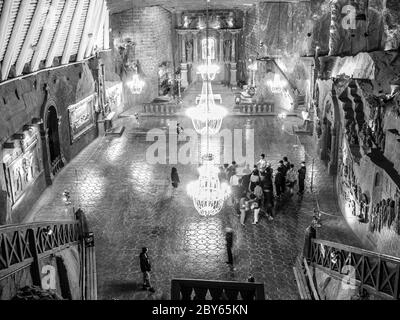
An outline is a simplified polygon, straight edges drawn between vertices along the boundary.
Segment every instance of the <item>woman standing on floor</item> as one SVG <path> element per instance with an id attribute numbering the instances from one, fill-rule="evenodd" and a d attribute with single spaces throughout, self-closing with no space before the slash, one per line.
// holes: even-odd
<path id="1" fill-rule="evenodd" d="M 177 169 L 174 166 L 171 171 L 171 181 L 173 188 L 173 193 L 174 195 L 174 191 L 178 188 L 180 181 Z"/>

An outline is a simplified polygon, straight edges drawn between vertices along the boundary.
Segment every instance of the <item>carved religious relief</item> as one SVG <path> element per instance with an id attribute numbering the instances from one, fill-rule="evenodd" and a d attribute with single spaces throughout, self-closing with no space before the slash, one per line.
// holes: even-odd
<path id="1" fill-rule="evenodd" d="M 19 200 L 28 187 L 39 175 L 41 171 L 41 159 L 39 155 L 40 150 L 38 146 L 39 133 L 37 129 L 29 126 L 29 129 L 24 129 L 23 134 L 21 132 L 19 140 L 14 140 L 15 149 L 9 149 L 6 158 L 3 159 L 3 167 L 7 185 L 7 191 L 13 205 Z"/>
<path id="2" fill-rule="evenodd" d="M 385 146 L 386 136 L 384 130 L 384 118 L 385 114 L 383 105 L 379 98 L 372 96 L 366 98 L 370 108 L 370 113 L 368 122 L 364 124 L 362 130 L 362 135 L 361 133 L 363 144 L 368 148 L 374 148 L 378 149 L 383 153 L 385 150 Z"/>
<path id="3" fill-rule="evenodd" d="M 185 44 L 187 45 L 185 47 L 186 51 L 186 61 L 189 62 L 193 62 L 193 39 L 189 39 L 191 40 L 186 40 Z"/>
<path id="4" fill-rule="evenodd" d="M 398 205 L 396 209 L 396 201 L 390 198 L 388 199 L 383 199 L 373 207 L 371 215 L 369 230 L 372 232 L 381 232 L 383 228 L 394 229 L 394 231 L 398 233 L 399 229 L 399 210 Z"/>
<path id="5" fill-rule="evenodd" d="M 226 20 L 226 24 L 228 28 L 234 28 L 235 26 L 235 17 L 233 12 L 230 12 L 228 18 Z"/>
<path id="6" fill-rule="evenodd" d="M 193 19 L 187 15 L 185 15 L 183 16 L 182 27 L 188 29 L 186 28 L 190 28 L 191 22 L 192 24 Z"/>
<path id="7" fill-rule="evenodd" d="M 123 43 L 121 43 L 118 49 L 122 62 L 120 73 L 121 78 L 123 78 L 127 76 L 132 73 L 137 73 L 138 69 L 137 62 L 135 55 L 135 45 L 130 39 L 126 39 Z"/>

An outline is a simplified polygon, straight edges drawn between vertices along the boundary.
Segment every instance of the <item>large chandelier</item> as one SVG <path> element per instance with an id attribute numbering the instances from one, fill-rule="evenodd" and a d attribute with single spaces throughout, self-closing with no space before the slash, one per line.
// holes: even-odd
<path id="1" fill-rule="evenodd" d="M 207 0 L 207 24 L 206 31 L 207 53 L 207 64 L 200 66 L 198 70 L 202 77 L 203 83 L 199 106 L 188 109 L 187 114 L 192 120 L 195 130 L 204 137 L 206 138 L 206 149 L 205 156 L 202 157 L 202 164 L 199 169 L 199 179 L 188 184 L 188 194 L 192 197 L 195 208 L 201 216 L 213 216 L 217 214 L 222 210 L 225 201 L 229 196 L 231 191 L 229 185 L 225 183 L 221 184 L 218 175 L 219 171 L 214 162 L 215 156 L 210 153 L 210 136 L 216 135 L 221 129 L 223 119 L 227 113 L 224 108 L 215 104 L 211 83 L 214 79 L 219 70 L 218 66 L 211 64 L 211 59 L 209 55 L 209 43 L 208 39 L 209 21 L 208 4 L 209 0 Z"/>
<path id="2" fill-rule="evenodd" d="M 218 168 L 213 164 L 213 155 L 208 155 L 203 158 L 203 163 L 199 169 L 199 179 L 190 183 L 188 186 L 188 193 L 193 199 L 194 206 L 200 215 L 205 216 L 213 216 L 219 213 L 222 209 L 225 201 L 229 196 L 231 191 L 229 186 L 226 182 L 221 184 L 218 175 Z"/>

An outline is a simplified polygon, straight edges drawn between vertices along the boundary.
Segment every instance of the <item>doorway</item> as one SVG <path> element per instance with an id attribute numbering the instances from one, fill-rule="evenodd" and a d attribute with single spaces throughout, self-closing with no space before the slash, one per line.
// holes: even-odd
<path id="1" fill-rule="evenodd" d="M 51 106 L 48 110 L 47 120 L 46 127 L 48 135 L 48 142 L 50 161 L 51 173 L 53 177 L 62 169 L 63 165 L 62 161 L 60 145 L 59 136 L 59 121 L 55 107 Z"/>

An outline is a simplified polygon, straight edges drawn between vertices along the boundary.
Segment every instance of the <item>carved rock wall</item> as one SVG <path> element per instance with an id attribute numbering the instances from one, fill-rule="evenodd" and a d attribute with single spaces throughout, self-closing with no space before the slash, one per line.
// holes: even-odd
<path id="1" fill-rule="evenodd" d="M 20 131 L 27 124 L 31 124 L 34 118 L 43 119 L 42 107 L 46 100 L 46 91 L 44 87 L 48 86 L 49 92 L 55 102 L 61 121 L 59 130 L 61 151 L 68 163 L 84 148 L 98 136 L 96 125 L 71 145 L 68 107 L 77 103 L 95 92 L 95 68 L 97 60 L 88 62 L 39 73 L 19 80 L 4 84 L 0 86 L 0 157 L 3 153 L 3 143 L 14 134 Z M 31 186 L 25 192 L 25 196 L 12 211 L 12 222 L 20 223 L 46 186 L 44 174 L 41 174 Z M 3 166 L 0 167 L 0 188 L 5 189 L 5 182 Z M 0 202 L 0 214 L 7 212 L 7 203 Z"/>
<path id="2" fill-rule="evenodd" d="M 137 8 L 112 15 L 111 18 L 112 36 L 114 41 L 114 57 L 116 61 L 117 69 L 121 68 L 122 60 L 118 53 L 119 49 L 121 45 L 130 41 L 134 44 L 132 55 L 132 60 L 139 61 L 139 75 L 146 83 L 141 94 L 137 95 L 133 95 L 125 85 L 125 104 L 126 108 L 137 107 L 139 109 L 137 105 L 145 102 L 150 102 L 158 96 L 158 68 L 161 63 L 166 62 L 172 63 L 174 58 L 172 48 L 173 40 L 173 18 L 171 13 L 160 7 L 155 6 L 153 7 Z M 119 70 L 119 74 L 121 75 L 124 82 L 129 79 Z M 178 51 L 177 47 L 174 47 L 174 52 Z"/>

